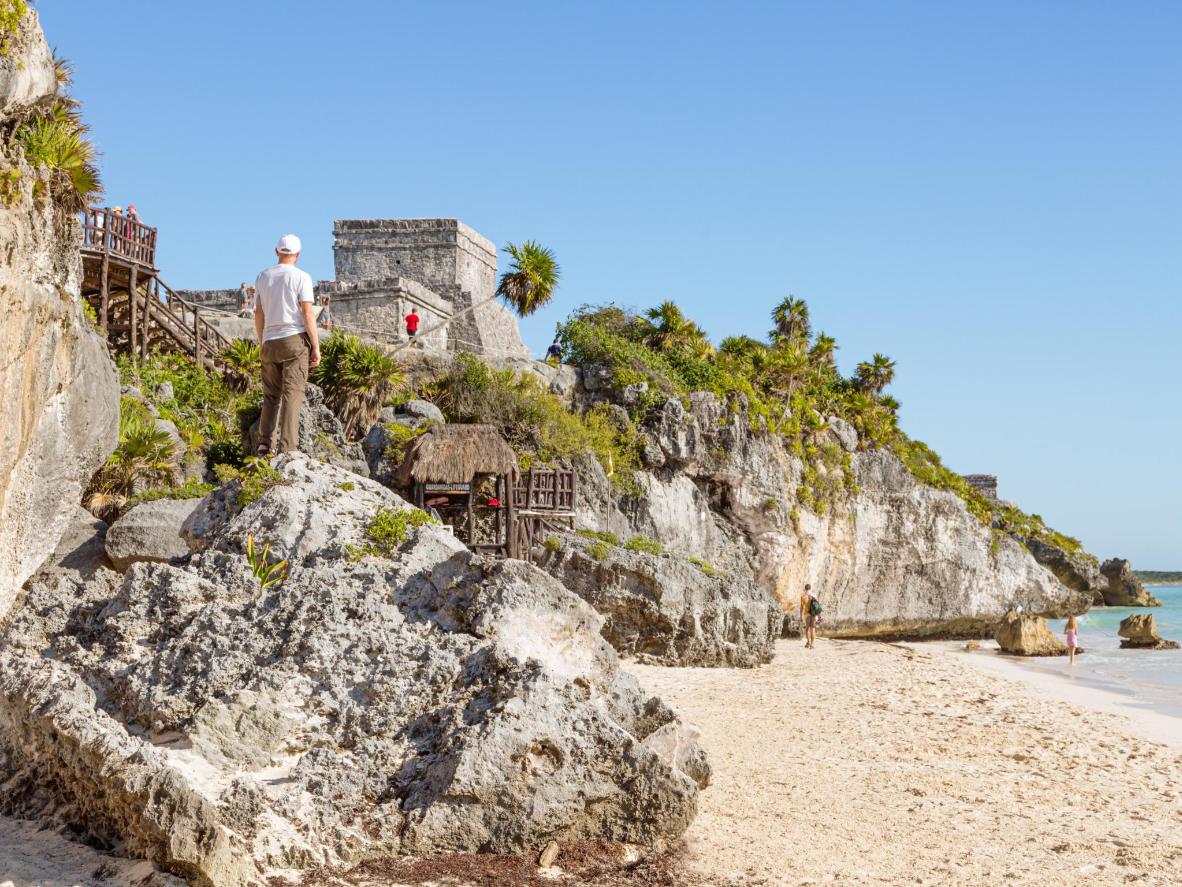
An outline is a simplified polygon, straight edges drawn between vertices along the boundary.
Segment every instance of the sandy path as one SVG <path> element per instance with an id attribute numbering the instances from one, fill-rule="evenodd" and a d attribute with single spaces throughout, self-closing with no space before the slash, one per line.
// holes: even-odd
<path id="1" fill-rule="evenodd" d="M 0 816 L 0 887 L 140 887 L 182 887 L 180 880 L 158 873 L 151 864 L 142 861 L 113 858 L 39 827 L 34 823 Z"/>
<path id="2" fill-rule="evenodd" d="M 688 836 L 694 866 L 705 874 L 756 884 L 1064 885 L 1078 884 L 1182 885 L 1182 753 L 1133 735 L 1128 720 L 1045 698 L 1017 681 L 982 671 L 953 653 L 874 643 L 821 640 L 812 652 L 796 641 L 781 641 L 773 664 L 753 671 L 628 666 L 644 684 L 699 727 L 716 774 Z"/>

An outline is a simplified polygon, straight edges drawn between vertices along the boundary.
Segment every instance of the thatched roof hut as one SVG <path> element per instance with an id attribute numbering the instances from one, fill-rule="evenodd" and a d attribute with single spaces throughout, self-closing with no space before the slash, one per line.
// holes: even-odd
<path id="1" fill-rule="evenodd" d="M 436 425 L 427 432 L 413 440 L 397 472 L 397 481 L 400 486 L 408 486 L 412 483 L 468 483 L 478 475 L 505 475 L 511 478 L 517 473 L 515 452 L 494 426 L 480 424 Z"/>

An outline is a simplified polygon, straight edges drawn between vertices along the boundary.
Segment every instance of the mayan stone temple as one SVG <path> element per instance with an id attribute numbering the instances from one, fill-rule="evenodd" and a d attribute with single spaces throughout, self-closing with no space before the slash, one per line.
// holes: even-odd
<path id="1" fill-rule="evenodd" d="M 502 357 L 528 356 L 514 316 L 493 298 L 497 281 L 497 252 L 494 244 L 458 219 L 388 219 L 384 220 L 339 220 L 334 223 L 334 255 L 335 279 L 316 283 L 317 300 L 329 303 L 334 324 L 348 332 L 392 342 L 405 341 L 403 318 L 413 309 L 422 319 L 420 342 L 424 347 Z M 236 309 L 237 290 L 185 291 L 183 297 L 207 307 L 230 311 Z"/>

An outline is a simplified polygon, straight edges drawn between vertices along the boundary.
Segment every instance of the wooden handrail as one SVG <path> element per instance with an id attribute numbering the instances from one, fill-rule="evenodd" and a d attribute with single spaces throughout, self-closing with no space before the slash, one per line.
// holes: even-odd
<path id="1" fill-rule="evenodd" d="M 155 257 L 157 242 L 157 229 L 148 226 L 134 218 L 107 208 L 86 209 L 82 214 L 82 250 L 99 255 L 110 254 L 147 267 L 155 267 Z"/>

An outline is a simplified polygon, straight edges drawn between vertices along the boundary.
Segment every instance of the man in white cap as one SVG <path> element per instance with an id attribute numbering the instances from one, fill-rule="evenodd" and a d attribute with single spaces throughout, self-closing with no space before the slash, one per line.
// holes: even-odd
<path id="1" fill-rule="evenodd" d="M 261 375 L 264 398 L 260 422 L 260 436 L 256 455 L 264 456 L 273 453 L 277 419 L 280 425 L 278 452 L 298 450 L 299 422 L 309 370 L 321 361 L 314 309 L 313 283 L 310 275 L 296 267 L 301 251 L 301 241 L 296 235 L 288 234 L 280 238 L 276 248 L 278 263 L 264 270 L 256 279 L 255 325 L 261 352 Z"/>

